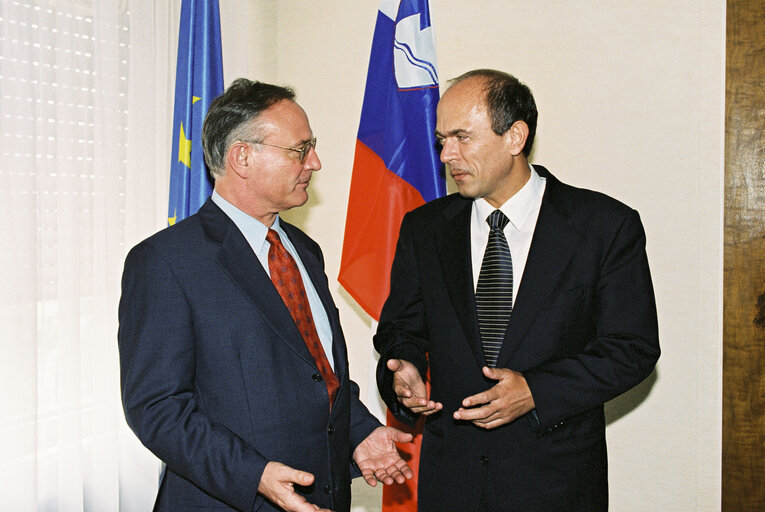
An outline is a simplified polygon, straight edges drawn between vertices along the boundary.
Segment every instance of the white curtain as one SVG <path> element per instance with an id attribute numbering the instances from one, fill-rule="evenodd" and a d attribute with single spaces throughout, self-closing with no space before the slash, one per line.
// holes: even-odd
<path id="1" fill-rule="evenodd" d="M 125 426 L 120 403 L 116 315 L 123 258 L 130 245 L 163 226 L 167 201 L 167 174 L 179 1 L 123 0 L 2 0 L 0 8 L 0 256 L 0 509 L 18 511 L 150 511 L 156 488 L 159 466 Z"/>

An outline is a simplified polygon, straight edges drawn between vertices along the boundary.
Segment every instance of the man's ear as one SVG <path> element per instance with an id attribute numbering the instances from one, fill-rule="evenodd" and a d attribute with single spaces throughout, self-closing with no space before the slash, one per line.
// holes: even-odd
<path id="1" fill-rule="evenodd" d="M 522 153 L 524 147 L 529 134 L 529 129 L 527 124 L 523 121 L 516 121 L 505 134 L 511 154 L 516 156 Z"/>
<path id="2" fill-rule="evenodd" d="M 234 172 L 243 179 L 245 179 L 249 176 L 252 160 L 249 149 L 250 149 L 248 144 L 243 142 L 236 142 L 230 147 L 226 156 L 226 160 L 227 168 Z"/>

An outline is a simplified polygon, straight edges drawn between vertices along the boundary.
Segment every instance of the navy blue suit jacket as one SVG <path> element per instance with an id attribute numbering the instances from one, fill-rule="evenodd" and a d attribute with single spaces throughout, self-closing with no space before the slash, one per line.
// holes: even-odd
<path id="1" fill-rule="evenodd" d="M 351 451 L 379 424 L 358 399 L 358 386 L 349 379 L 347 353 L 337 311 L 329 290 L 319 246 L 295 226 L 281 223 L 296 249 L 328 313 L 333 335 L 333 355 L 340 386 L 331 415 L 326 387 L 308 349 L 276 289 L 241 232 L 219 207 L 209 199 L 197 214 L 148 238 L 130 251 L 125 262 L 119 311 L 119 341 L 123 406 L 128 423 L 141 441 L 167 465 L 154 510 L 278 510 L 256 492 L 266 462 L 277 461 L 316 475 L 313 486 L 297 489 L 312 503 L 337 511 L 350 510 Z"/>
<path id="2" fill-rule="evenodd" d="M 453 195 L 430 202 L 408 214 L 402 224 L 392 271 L 390 294 L 383 309 L 374 344 L 381 355 L 378 371 L 378 386 L 387 405 L 399 419 L 411 423 L 417 416 L 397 402 L 392 390 L 392 374 L 384 365 L 389 358 L 402 358 L 415 364 L 424 376 L 429 363 L 433 400 L 443 402 L 443 411 L 427 417 L 421 451 L 418 493 L 420 511 L 458 512 L 475 511 L 487 480 L 505 511 L 532 512 L 599 512 L 607 509 L 607 466 L 603 404 L 642 381 L 652 370 L 659 355 L 657 324 L 654 296 L 645 250 L 645 236 L 637 212 L 605 195 L 564 185 L 541 166 L 534 167 L 547 182 L 525 270 L 496 366 L 523 372 L 534 398 L 537 410 L 511 423 L 488 431 L 451 417 L 464 398 L 488 389 L 497 382 L 484 378 L 480 370 L 485 363 L 477 319 L 470 251 L 470 223 L 472 200 Z"/>

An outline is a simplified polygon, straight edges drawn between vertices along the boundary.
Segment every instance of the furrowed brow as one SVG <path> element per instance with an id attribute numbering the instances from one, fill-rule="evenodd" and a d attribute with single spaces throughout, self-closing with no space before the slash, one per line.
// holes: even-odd
<path id="1" fill-rule="evenodd" d="M 451 137 L 449 136 L 469 135 L 469 131 L 468 131 L 464 129 L 457 129 L 449 131 L 447 134 L 444 135 L 437 130 L 435 132 L 435 136 L 440 138 Z"/>

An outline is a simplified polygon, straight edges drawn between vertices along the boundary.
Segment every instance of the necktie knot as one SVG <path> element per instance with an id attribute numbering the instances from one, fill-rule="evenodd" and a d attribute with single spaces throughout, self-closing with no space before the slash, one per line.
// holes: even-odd
<path id="1" fill-rule="evenodd" d="M 503 231 L 509 220 L 504 214 L 501 210 L 497 209 L 492 212 L 487 218 L 487 222 L 492 230 L 497 228 Z"/>
<path id="2" fill-rule="evenodd" d="M 281 244 L 280 238 L 278 234 L 275 230 L 269 228 L 266 236 L 266 240 L 272 245 L 277 244 Z"/>

